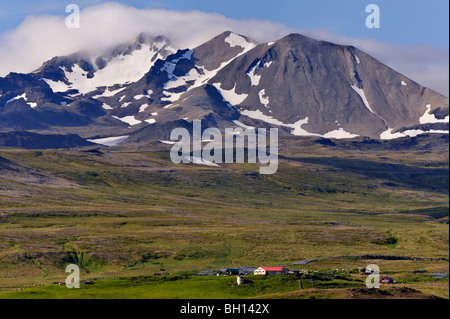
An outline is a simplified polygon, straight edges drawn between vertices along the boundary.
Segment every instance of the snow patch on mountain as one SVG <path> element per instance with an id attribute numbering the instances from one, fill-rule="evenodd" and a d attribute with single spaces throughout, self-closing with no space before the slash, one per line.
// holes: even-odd
<path id="1" fill-rule="evenodd" d="M 120 136 L 116 137 L 112 137 L 97 139 L 87 140 L 90 142 L 106 146 L 114 146 L 124 141 L 130 137 L 128 136 Z"/>
<path id="2" fill-rule="evenodd" d="M 365 95 L 364 90 L 359 88 L 355 85 L 351 85 L 352 89 L 356 91 L 361 98 L 363 102 L 366 107 L 371 113 L 375 114 L 370 106 L 370 105 Z"/>
<path id="3" fill-rule="evenodd" d="M 180 99 L 181 95 L 182 95 L 186 92 L 176 93 L 172 93 L 167 91 L 163 91 L 163 94 L 166 96 L 161 98 L 161 101 L 174 103 Z M 171 105 L 167 106 L 164 108 L 169 108 L 170 106 Z"/>
<path id="4" fill-rule="evenodd" d="M 293 128 L 293 131 L 290 133 L 296 136 L 320 136 L 320 135 L 312 133 L 307 132 L 306 130 L 302 128 L 303 125 L 308 124 L 309 120 L 309 119 L 307 116 L 305 119 L 301 120 L 298 121 L 293 124 L 284 124 L 284 126 Z"/>
<path id="5" fill-rule="evenodd" d="M 427 108 L 426 112 L 425 113 L 419 120 L 420 124 L 424 124 L 441 123 L 449 123 L 450 117 L 448 116 L 444 119 L 437 119 L 434 114 L 431 114 L 431 108 L 432 106 L 430 104 L 426 106 Z"/>
<path id="6" fill-rule="evenodd" d="M 220 92 L 227 102 L 234 106 L 241 104 L 248 96 L 248 94 L 237 94 L 235 90 L 236 88 L 236 83 L 233 88 L 234 89 L 228 90 L 222 89 L 221 87 L 222 83 L 216 83 L 212 85 Z"/>
<path id="7" fill-rule="evenodd" d="M 265 68 L 269 68 L 273 62 L 274 61 L 269 61 L 270 62 L 266 62 L 264 65 Z"/>
<path id="8" fill-rule="evenodd" d="M 142 95 L 138 95 L 134 96 L 135 101 L 136 100 L 139 100 L 145 97 L 145 95 L 141 94 Z"/>
<path id="9" fill-rule="evenodd" d="M 141 49 L 135 50 L 130 54 L 126 55 L 120 55 L 113 58 L 108 62 L 106 67 L 102 69 L 97 69 L 92 78 L 87 78 L 87 72 L 82 69 L 78 64 L 73 65 L 71 72 L 63 67 L 61 68 L 64 72 L 66 79 L 72 84 L 68 85 L 60 81 L 56 82 L 48 79 L 42 79 L 51 87 L 54 92 L 65 92 L 71 89 L 79 90 L 79 94 L 86 94 L 95 90 L 99 87 L 119 85 L 123 85 L 135 82 L 142 78 L 150 69 L 154 65 L 154 61 L 163 58 L 161 54 L 157 53 L 158 47 L 147 44 L 142 44 Z M 157 55 L 156 59 L 152 60 L 155 55 Z"/>
<path id="10" fill-rule="evenodd" d="M 22 93 L 24 94 L 20 95 L 8 100 L 5 104 L 5 105 L 16 100 L 23 99 L 26 101 L 27 101 L 26 94 L 27 93 Z"/>
<path id="11" fill-rule="evenodd" d="M 384 132 L 380 135 L 380 139 L 385 140 L 390 140 L 405 137 L 406 135 L 402 133 L 392 133 L 393 129 L 389 128 L 388 130 Z"/>
<path id="12" fill-rule="evenodd" d="M 314 136 L 327 138 L 344 139 L 349 139 L 353 138 L 358 137 L 358 135 L 347 132 L 342 128 L 330 132 L 323 135 L 311 133 L 302 128 L 303 125 L 308 124 L 309 118 L 307 117 L 292 124 L 287 124 L 274 118 L 274 117 L 263 114 L 260 110 L 252 111 L 245 110 L 241 114 L 249 117 L 255 119 L 271 124 L 285 127 L 292 128 L 291 134 L 297 136 Z"/>
<path id="13" fill-rule="evenodd" d="M 175 76 L 171 77 L 171 80 L 165 84 L 164 88 L 167 89 L 177 88 L 182 86 L 186 86 L 187 82 L 193 81 L 197 81 L 201 76 L 195 68 L 194 68 L 189 71 L 189 73 L 181 77 L 177 77 Z"/>
<path id="14" fill-rule="evenodd" d="M 261 76 L 256 74 L 257 70 L 258 63 L 246 74 L 250 77 L 252 87 L 253 86 L 258 86 L 260 82 Z"/>
<path id="15" fill-rule="evenodd" d="M 308 117 L 293 124 L 288 124 L 284 123 L 277 119 L 272 116 L 268 116 L 263 113 L 259 110 L 254 111 L 244 110 L 241 114 L 249 117 L 255 119 L 260 120 L 267 123 L 279 126 L 287 127 L 292 128 L 291 134 L 298 136 L 319 136 L 319 135 L 307 132 L 306 130 L 302 129 L 302 125 L 307 124 L 308 122 Z"/>
<path id="16" fill-rule="evenodd" d="M 134 116 L 128 116 L 121 118 L 120 118 L 116 116 L 111 116 L 114 118 L 130 125 L 131 126 L 137 125 L 142 123 L 142 121 L 138 120 L 136 120 Z"/>
<path id="17" fill-rule="evenodd" d="M 60 81 L 55 81 L 48 79 L 44 78 L 40 79 L 42 80 L 48 84 L 54 93 L 55 92 L 64 92 L 70 89 L 69 88 L 64 82 Z"/>
<path id="18" fill-rule="evenodd" d="M 255 47 L 256 45 L 247 41 L 243 36 L 234 33 L 230 33 L 230 35 L 224 40 L 231 46 L 229 47 L 234 47 L 238 46 L 243 48 L 245 52 Z"/>
<path id="19" fill-rule="evenodd" d="M 222 96 L 222 101 L 225 103 L 227 103 L 227 106 L 232 109 L 233 107 L 234 109 L 233 105 L 228 102 L 222 94 L 220 90 L 216 87 L 217 92 Z"/>
<path id="20" fill-rule="evenodd" d="M 273 118 L 272 116 L 268 116 L 263 113 L 259 110 L 253 111 L 247 110 L 245 110 L 241 112 L 242 115 L 255 119 L 260 120 L 267 123 L 272 124 L 279 126 L 285 126 L 287 125 L 277 119 Z"/>
<path id="21" fill-rule="evenodd" d="M 264 89 L 259 92 L 259 97 L 261 104 L 263 104 L 266 108 L 270 108 L 269 106 L 270 100 L 269 102 L 269 98 L 270 97 L 266 96 L 265 89 Z"/>
<path id="22" fill-rule="evenodd" d="M 143 104 L 139 109 L 139 113 L 143 112 L 150 106 L 147 104 Z"/>
<path id="23" fill-rule="evenodd" d="M 27 104 L 32 108 L 36 108 L 37 107 L 37 103 L 31 102 L 27 102 L 27 100 L 26 93 L 22 93 L 24 94 L 15 97 L 6 101 L 5 105 L 12 102 L 16 100 L 23 99 L 24 99 Z"/>
<path id="24" fill-rule="evenodd" d="M 104 93 L 99 95 L 93 96 L 93 98 L 106 97 L 111 97 L 117 94 L 126 89 L 126 87 L 125 87 L 114 90 L 106 89 Z"/>
<path id="25" fill-rule="evenodd" d="M 393 129 L 389 129 L 381 134 L 380 137 L 381 140 L 391 140 L 399 138 L 410 137 L 415 137 L 419 135 L 426 134 L 449 134 L 449 131 L 443 130 L 431 130 L 427 131 L 421 130 L 409 130 L 402 132 L 392 133 Z"/>
<path id="26" fill-rule="evenodd" d="M 328 133 L 322 136 L 325 138 L 344 139 L 350 139 L 358 137 L 359 135 L 348 133 L 350 132 L 346 132 L 343 128 L 338 129 L 340 130 L 335 130 Z"/>

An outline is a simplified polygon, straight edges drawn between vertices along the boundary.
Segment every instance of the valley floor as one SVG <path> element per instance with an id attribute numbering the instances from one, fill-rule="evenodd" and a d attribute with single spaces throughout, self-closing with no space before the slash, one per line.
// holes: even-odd
<path id="1" fill-rule="evenodd" d="M 448 140 L 444 144 L 437 136 L 416 140 L 412 145 L 376 144 L 349 141 L 329 144 L 320 139 L 286 139 L 281 141 L 281 162 L 277 174 L 268 176 L 258 175 L 259 167 L 253 164 L 221 164 L 219 168 L 191 164 L 175 165 L 169 159 L 170 146 L 156 143 L 150 145 L 34 151 L 15 149 L 0 149 L 0 298 L 245 298 L 256 297 L 279 298 L 360 298 L 369 296 L 363 288 L 365 279 L 359 269 L 377 263 L 383 276 L 391 276 L 398 284 L 385 289 L 388 293 L 370 297 L 424 298 L 430 295 L 448 298 L 449 249 L 448 206 Z M 197 277 L 204 270 L 244 267 L 287 266 L 319 277 L 304 278 L 304 291 L 299 291 L 297 276 L 249 278 L 254 282 L 243 286 L 235 286 L 236 277 Z M 93 280 L 95 285 L 84 285 L 78 291 L 52 284 L 65 281 L 67 264 L 78 264 L 81 269 L 81 280 Z M 302 260 L 316 260 L 307 264 L 291 265 Z"/>

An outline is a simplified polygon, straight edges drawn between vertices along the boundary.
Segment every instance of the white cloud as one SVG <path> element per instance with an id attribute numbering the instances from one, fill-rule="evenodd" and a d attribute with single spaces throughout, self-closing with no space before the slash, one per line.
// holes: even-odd
<path id="1" fill-rule="evenodd" d="M 99 51 L 107 47 L 129 41 L 142 31 L 155 36 L 164 35 L 181 48 L 197 46 L 226 30 L 230 30 L 247 35 L 258 41 L 267 41 L 281 37 L 293 30 L 281 24 L 272 22 L 256 20 L 249 20 L 241 21 L 230 19 L 222 15 L 197 11 L 183 12 L 154 9 L 139 9 L 116 3 L 107 3 L 85 8 L 81 13 L 81 29 L 68 29 L 65 25 L 65 16 L 46 15 L 42 16 L 29 16 L 14 30 L 0 36 L 0 56 L 2 57 L 0 67 L 0 76 L 4 76 L 11 71 L 18 72 L 29 72 L 41 66 L 43 62 L 55 56 L 68 54 L 83 50 Z"/>
<path id="2" fill-rule="evenodd" d="M 43 62 L 59 55 L 65 55 L 84 50 L 98 51 L 128 41 L 141 32 L 145 32 L 154 36 L 165 35 L 181 48 L 192 48 L 208 40 L 226 30 L 231 30 L 248 36 L 259 42 L 266 42 L 276 40 L 291 32 L 299 32 L 277 22 L 256 20 L 239 20 L 231 19 L 219 14 L 196 11 L 182 12 L 158 9 L 139 9 L 121 4 L 111 2 L 88 7 L 81 11 L 81 29 L 66 29 L 65 24 L 65 15 L 30 16 L 14 30 L 0 35 L 0 77 L 10 72 L 29 72 L 41 66 Z M 336 36 L 325 32 L 302 30 L 301 32 L 316 38 L 346 44 L 351 44 L 372 55 L 393 68 L 421 84 L 428 86 L 448 96 L 449 71 L 448 60 L 448 52 L 427 46 L 405 47 L 382 43 L 367 39 L 355 39 Z"/>

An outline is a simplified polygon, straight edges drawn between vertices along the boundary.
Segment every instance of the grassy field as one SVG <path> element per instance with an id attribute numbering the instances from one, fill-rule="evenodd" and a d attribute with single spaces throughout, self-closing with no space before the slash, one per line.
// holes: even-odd
<path id="1" fill-rule="evenodd" d="M 305 299 L 328 298 L 335 299 L 356 290 L 367 290 L 361 280 L 335 275 L 313 274 L 315 275 L 303 275 L 302 279 L 294 275 L 278 276 L 247 276 L 244 285 L 236 285 L 234 277 L 197 277 L 175 276 L 153 277 L 133 277 L 110 279 L 101 279 L 90 285 L 81 285 L 80 289 L 68 289 L 63 285 L 50 285 L 42 287 L 33 287 L 17 292 L 7 292 L 2 294 L 2 298 L 11 299 L 45 298 L 58 299 L 94 299 L 98 298 L 115 299 L 229 299 L 256 298 L 289 298 L 293 297 Z M 415 290 L 415 297 L 426 298 L 434 294 L 422 294 Z M 382 291 L 388 291 L 394 287 L 383 286 Z M 302 289 L 299 288 L 299 280 L 302 284 Z M 404 289 L 403 284 L 400 288 L 396 289 Z"/>
<path id="2" fill-rule="evenodd" d="M 286 285 L 275 283 L 269 291 L 254 283 L 252 292 L 243 293 L 224 288 L 232 278 L 220 277 L 184 277 L 208 269 L 288 265 L 304 260 L 319 259 L 312 263 L 287 267 L 326 274 L 337 270 L 357 280 L 363 279 L 349 272 L 372 263 L 379 264 L 383 274 L 392 276 L 401 283 L 424 292 L 448 298 L 448 280 L 432 280 L 429 273 L 448 273 L 449 238 L 448 227 L 448 149 L 430 150 L 418 147 L 407 149 L 364 148 L 353 144 L 328 146 L 308 139 L 282 141 L 280 166 L 277 175 L 259 176 L 257 164 L 223 165 L 219 168 L 190 165 L 175 165 L 170 162 L 167 146 L 159 144 L 125 148 L 31 151 L 11 149 L 0 150 L 0 298 L 42 297 L 47 298 L 86 297 L 175 298 L 194 297 L 240 298 L 291 292 L 298 288 L 298 280 Z M 65 266 L 72 262 L 81 266 L 82 280 L 97 279 L 96 286 L 85 287 L 77 292 L 50 283 L 65 280 Z M 137 277 L 151 278 L 155 272 L 182 278 L 177 280 L 160 280 L 133 285 L 129 278 Z M 19 291 L 14 290 L 41 284 L 48 285 Z M 327 296 L 322 287 L 310 287 Z M 337 285 L 330 288 L 343 289 Z"/>
<path id="3" fill-rule="evenodd" d="M 299 291 L 299 280 L 294 276 L 265 276 L 261 277 L 247 276 L 248 283 L 238 286 L 234 277 L 197 277 L 169 276 L 167 277 L 135 277 L 99 280 L 93 285 L 82 285 L 80 289 L 68 289 L 64 286 L 52 285 L 44 287 L 31 288 L 15 293 L 3 293 L 4 298 L 34 298 L 42 296 L 53 298 L 101 298 L 164 299 L 176 298 L 183 299 L 235 299 L 266 295 L 272 293 L 279 293 Z M 318 281 L 314 286 L 325 288 L 362 287 L 361 282 L 348 280 L 326 278 L 327 281 Z M 303 279 L 302 282 L 306 289 L 313 287 L 309 279 Z"/>
<path id="4" fill-rule="evenodd" d="M 26 288 L 17 292 L 5 292 L 1 295 L 3 299 L 31 299 L 40 298 L 63 299 L 189 299 L 239 299 L 256 298 L 260 299 L 269 298 L 280 298 L 319 299 L 323 298 L 332 299 L 347 297 L 353 293 L 353 297 L 363 297 L 369 290 L 365 287 L 363 278 L 359 279 L 343 274 L 329 274 L 312 273 L 300 277 L 296 275 L 270 276 L 246 276 L 244 285 L 237 285 L 234 277 L 222 276 L 218 277 L 198 276 L 191 277 L 187 276 L 148 276 L 101 279 L 95 280 L 94 284 L 81 284 L 80 289 L 69 289 L 62 285 L 50 285 Z M 418 280 L 421 284 L 382 286 L 381 291 L 387 291 L 407 289 L 407 294 L 413 292 L 413 298 L 429 298 L 436 295 L 443 298 L 449 298 L 441 293 L 444 287 L 448 287 L 448 279 L 434 282 L 431 286 L 429 282 Z M 404 294 L 396 292 L 396 298 L 406 298 Z M 298 287 L 301 281 L 302 288 Z M 416 288 L 421 288 L 424 292 Z"/>

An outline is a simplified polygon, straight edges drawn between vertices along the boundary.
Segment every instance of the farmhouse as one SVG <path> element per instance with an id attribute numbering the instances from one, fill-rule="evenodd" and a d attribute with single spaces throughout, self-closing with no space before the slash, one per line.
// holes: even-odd
<path id="1" fill-rule="evenodd" d="M 254 275 L 278 275 L 287 274 L 288 272 L 288 270 L 284 267 L 260 267 L 254 271 Z"/>

